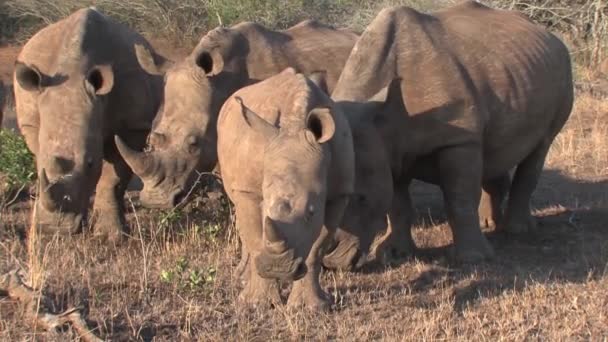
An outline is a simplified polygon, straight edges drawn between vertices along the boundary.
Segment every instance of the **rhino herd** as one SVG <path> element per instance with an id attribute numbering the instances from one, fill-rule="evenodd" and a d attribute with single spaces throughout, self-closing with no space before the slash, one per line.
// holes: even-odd
<path id="1" fill-rule="evenodd" d="M 324 309 L 329 301 L 318 280 L 322 268 L 353 270 L 369 259 L 410 256 L 416 248 L 410 231 L 414 214 L 408 188 L 414 178 L 440 186 L 454 241 L 455 260 L 475 264 L 493 257 L 493 249 L 481 231 L 480 225 L 495 227 L 509 233 L 525 233 L 535 228 L 529 201 L 539 178 L 550 145 L 567 120 L 573 106 L 573 82 L 568 48 L 556 37 L 516 12 L 491 9 L 471 0 L 427 15 L 406 7 L 384 8 L 360 35 L 307 20 L 284 31 L 273 31 L 251 22 L 210 30 L 184 60 L 175 63 L 158 54 L 143 37 L 93 8 L 82 9 L 36 33 L 25 45 L 15 65 L 14 88 L 18 124 L 29 148 L 35 155 L 40 185 L 34 218 L 40 230 L 52 233 L 77 233 L 85 219 L 92 219 L 94 233 L 115 242 L 127 235 L 123 196 L 133 173 L 142 179 L 141 203 L 150 208 L 171 208 L 184 201 L 198 174 L 219 167 L 226 193 L 235 206 L 237 227 L 242 245 L 240 270 L 245 283 L 239 299 L 249 303 L 279 303 L 279 280 L 293 282 L 287 305 Z M 94 197 L 93 214 L 89 215 L 90 198 Z M 382 233 L 381 243 L 371 244 Z"/>

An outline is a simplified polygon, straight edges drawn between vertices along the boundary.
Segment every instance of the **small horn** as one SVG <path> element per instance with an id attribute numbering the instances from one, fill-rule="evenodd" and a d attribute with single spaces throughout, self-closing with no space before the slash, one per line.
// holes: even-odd
<path id="1" fill-rule="evenodd" d="M 265 246 L 270 254 L 281 254 L 288 250 L 288 247 L 277 227 L 276 224 L 270 217 L 266 216 L 264 223 L 264 234 Z"/>
<path id="2" fill-rule="evenodd" d="M 116 135 L 115 138 L 115 142 L 118 150 L 120 154 L 125 161 L 133 171 L 136 174 L 140 177 L 146 177 L 152 172 L 154 164 L 154 158 L 152 155 L 137 151 L 131 149 L 128 145 L 124 143 L 120 137 Z"/>
<path id="3" fill-rule="evenodd" d="M 40 175 L 39 180 L 39 200 L 42 205 L 46 210 L 51 211 L 56 211 L 57 207 L 55 202 L 53 199 L 51 191 L 52 185 L 49 180 L 46 173 L 45 169 L 43 168 Z"/>

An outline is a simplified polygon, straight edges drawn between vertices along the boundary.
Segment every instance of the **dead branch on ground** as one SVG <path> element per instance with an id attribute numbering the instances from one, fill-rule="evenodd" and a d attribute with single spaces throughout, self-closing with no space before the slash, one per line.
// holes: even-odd
<path id="1" fill-rule="evenodd" d="M 43 304 L 48 301 L 47 298 L 38 296 L 36 291 L 25 284 L 17 271 L 12 271 L 0 276 L 0 295 L 5 295 L 22 303 L 25 307 L 25 313 L 34 326 L 49 331 L 54 331 L 59 328 L 69 324 L 83 341 L 89 341 L 100 342 L 104 341 L 98 337 L 89 329 L 85 320 L 80 313 L 80 309 L 74 307 L 58 314 L 49 313 Z"/>

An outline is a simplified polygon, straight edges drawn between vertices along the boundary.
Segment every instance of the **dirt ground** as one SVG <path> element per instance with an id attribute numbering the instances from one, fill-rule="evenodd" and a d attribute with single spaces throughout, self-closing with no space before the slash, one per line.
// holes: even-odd
<path id="1" fill-rule="evenodd" d="M 220 192 L 200 190 L 192 204 L 179 210 L 166 212 L 145 210 L 137 206 L 137 192 L 131 192 L 126 204 L 133 209 L 129 216 L 133 236 L 124 246 L 111 246 L 98 243 L 88 234 L 69 237 L 46 238 L 36 249 L 37 253 L 28 253 L 27 230 L 32 201 L 22 201 L 2 211 L 0 234 L 0 273 L 20 267 L 31 277 L 50 300 L 49 309 L 56 313 L 74 305 L 83 309 L 89 325 L 97 335 L 109 340 L 177 341 L 253 340 L 389 340 L 472 340 L 607 341 L 608 332 L 608 98 L 579 90 L 573 115 L 552 147 L 542 178 L 533 199 L 539 230 L 526 236 L 513 237 L 490 231 L 485 232 L 497 252 L 496 260 L 477 266 L 460 267 L 449 262 L 451 235 L 446 223 L 440 193 L 432 186 L 416 183 L 412 190 L 418 214 L 415 238 L 422 251 L 417 258 L 389 266 L 369 266 L 358 272 L 325 272 L 321 283 L 334 301 L 331 312 L 320 314 L 288 311 L 283 306 L 272 309 L 241 308 L 235 301 L 241 285 L 234 272 L 238 259 L 238 244 L 232 224 L 228 201 Z M 59 341 L 78 338 L 69 328 L 53 333 L 36 330 L 25 321 L 22 306 L 8 299 L 0 297 L 0 341 L 24 340 Z M 0 75 L 4 80 L 9 74 L 17 48 L 0 49 Z"/>

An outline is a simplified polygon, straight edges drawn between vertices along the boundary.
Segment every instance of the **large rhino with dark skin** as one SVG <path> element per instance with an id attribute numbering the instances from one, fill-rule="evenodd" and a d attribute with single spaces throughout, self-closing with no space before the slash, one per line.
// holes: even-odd
<path id="1" fill-rule="evenodd" d="M 277 280 L 294 281 L 287 305 L 319 309 L 327 307 L 328 299 L 319 283 L 321 264 L 329 239 L 342 219 L 343 213 L 354 190 L 354 155 L 350 124 L 325 93 L 306 77 L 289 67 L 280 74 L 238 91 L 223 104 L 218 121 L 218 155 L 225 189 L 236 210 L 236 223 L 242 245 L 246 284 L 240 295 L 241 300 L 252 303 L 281 301 Z"/>
<path id="2" fill-rule="evenodd" d="M 358 36 L 351 31 L 331 28 L 314 21 L 305 21 L 284 31 L 272 31 L 258 24 L 247 22 L 228 28 L 218 27 L 205 35 L 187 58 L 179 63 L 164 60 L 143 48 L 137 47 L 140 64 L 151 74 L 165 75 L 164 101 L 155 121 L 146 152 L 139 152 L 133 145 L 118 143 L 119 150 L 136 174 L 143 180 L 144 186 L 140 196 L 143 205 L 149 207 L 172 207 L 183 201 L 185 196 L 201 172 L 210 172 L 217 163 L 217 141 L 216 122 L 221 105 L 236 90 L 274 75 L 290 66 L 309 76 L 317 73 L 323 74 L 326 85 L 331 91 Z"/>
<path id="3" fill-rule="evenodd" d="M 558 38 L 516 12 L 491 9 L 475 2 L 471 1 L 430 14 L 424 14 L 406 7 L 396 7 L 382 10 L 364 32 L 354 47 L 331 97 L 346 115 L 374 116 L 374 127 L 380 132 L 390 164 L 394 185 L 394 196 L 389 214 L 391 233 L 383 242 L 381 250 L 389 253 L 408 254 L 415 249 L 410 230 L 413 212 L 408 187 L 412 179 L 419 179 L 439 185 L 442 189 L 448 218 L 453 234 L 457 261 L 476 262 L 493 256 L 493 249 L 480 230 L 478 210 L 482 188 L 495 205 L 484 208 L 494 210 L 488 217 L 500 218 L 498 211 L 507 191 L 509 195 L 504 218 L 497 224 L 508 232 L 521 233 L 535 228 L 535 222 L 530 212 L 530 198 L 537 184 L 550 145 L 569 117 L 573 103 L 573 87 L 571 65 L 568 49 Z M 387 94 L 384 101 L 367 101 L 384 89 Z M 511 183 L 508 171 L 516 169 Z"/>
<path id="4" fill-rule="evenodd" d="M 95 190 L 94 210 L 97 214 L 95 232 L 112 239 L 121 238 L 124 227 L 123 196 L 132 172 L 115 149 L 114 136 L 118 136 L 133 146 L 143 147 L 159 104 L 163 78 L 144 72 L 137 60 L 133 44 L 150 47 L 143 37 L 92 8 L 77 11 L 68 17 L 41 30 L 26 43 L 17 59 L 14 75 L 15 100 L 18 124 L 29 148 L 35 155 L 40 184 L 36 221 L 39 227 L 45 231 L 73 233 L 80 229 L 83 218 L 87 216 L 90 198 Z"/>

